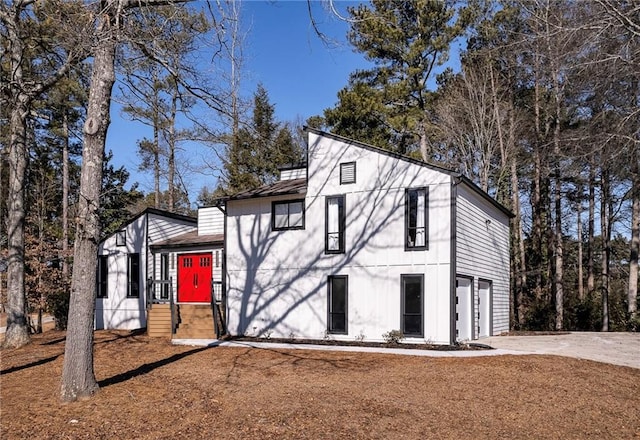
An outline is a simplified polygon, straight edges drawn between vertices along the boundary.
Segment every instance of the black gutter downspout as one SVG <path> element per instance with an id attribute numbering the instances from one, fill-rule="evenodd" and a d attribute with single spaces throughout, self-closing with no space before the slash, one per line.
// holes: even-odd
<path id="1" fill-rule="evenodd" d="M 223 236 L 222 267 L 222 295 L 221 301 L 223 308 L 224 316 L 222 329 L 224 335 L 228 334 L 227 322 L 228 322 L 227 293 L 227 245 L 227 216 L 226 207 L 221 206 L 223 202 L 220 202 L 215 205 L 218 210 L 223 213 Z"/>
<path id="2" fill-rule="evenodd" d="M 460 175 L 451 176 L 451 186 L 450 215 L 451 221 L 450 225 L 451 229 L 450 234 L 450 317 L 450 345 L 455 345 L 456 341 L 456 299 L 457 259 L 457 187 L 462 180 Z"/>

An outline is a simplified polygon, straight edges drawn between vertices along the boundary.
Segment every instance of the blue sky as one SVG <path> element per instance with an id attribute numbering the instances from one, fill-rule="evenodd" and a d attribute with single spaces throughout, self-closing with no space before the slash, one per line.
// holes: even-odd
<path id="1" fill-rule="evenodd" d="M 313 12 L 320 29 L 339 44 L 328 47 L 320 40 L 312 28 L 307 9 L 307 1 L 246 1 L 242 3 L 242 18 L 248 31 L 244 52 L 245 63 L 242 84 L 245 97 L 250 97 L 259 81 L 264 85 L 276 110 L 277 119 L 284 121 L 304 120 L 310 116 L 322 113 L 324 109 L 333 106 L 337 100 L 337 92 L 347 84 L 350 72 L 368 65 L 362 55 L 354 53 L 346 41 L 347 24 L 328 13 L 320 2 L 313 2 Z M 136 142 L 144 137 L 152 137 L 150 128 L 140 123 L 130 121 L 121 114 L 119 105 L 112 105 L 112 120 L 107 141 L 107 149 L 114 152 L 113 164 L 117 166 L 124 165 L 131 174 L 130 183 L 137 181 L 144 192 L 152 192 L 153 184 L 151 173 L 138 173 L 139 160 L 136 154 Z M 206 170 L 193 170 L 185 172 L 190 199 L 194 202 L 201 187 L 205 185 L 215 188 L 216 178 Z M 207 148 L 195 145 L 184 145 L 182 156 L 195 164 L 214 161 L 215 154 Z M 355 2 L 338 2 L 339 9 L 346 14 L 346 6 L 358 4 Z"/>
<path id="2" fill-rule="evenodd" d="M 312 1 L 313 14 L 318 26 L 335 44 L 328 46 L 316 34 L 311 23 L 306 0 L 243 1 L 242 3 L 242 23 L 247 32 L 244 48 L 244 61 L 242 85 L 244 98 L 250 98 L 258 83 L 262 83 L 268 92 L 271 101 L 275 106 L 277 120 L 284 121 L 306 120 L 310 116 L 322 114 L 323 110 L 336 104 L 338 91 L 347 85 L 350 73 L 372 66 L 361 54 L 354 52 L 345 39 L 349 27 L 348 23 L 331 14 L 320 1 Z M 117 166 L 125 166 L 131 174 L 130 183 L 138 182 L 141 190 L 147 193 L 153 190 L 152 174 L 138 172 L 139 159 L 136 154 L 136 144 L 138 140 L 152 135 L 149 127 L 129 120 L 122 116 L 118 104 L 112 106 L 112 121 L 107 140 L 107 149 L 114 152 L 113 164 Z M 204 164 L 219 164 L 214 151 L 201 145 L 189 144 L 183 146 L 179 155 L 192 166 L 184 172 L 183 178 L 193 205 L 202 186 L 214 189 L 216 184 L 216 172 Z M 338 1 L 333 2 L 340 15 L 348 17 L 347 7 L 357 5 L 360 1 Z M 451 51 L 449 64 L 457 70 L 459 49 L 455 43 Z M 216 118 L 211 115 L 203 115 L 214 124 Z M 203 65 L 204 69 L 211 67 Z"/>

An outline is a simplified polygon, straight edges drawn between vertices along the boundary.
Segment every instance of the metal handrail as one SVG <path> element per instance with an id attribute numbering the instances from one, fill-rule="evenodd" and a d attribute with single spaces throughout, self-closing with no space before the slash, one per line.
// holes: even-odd
<path id="1" fill-rule="evenodd" d="M 177 322 L 176 309 L 176 304 L 174 299 L 172 277 L 167 280 L 154 280 L 151 278 L 148 279 L 147 300 L 147 310 L 150 310 L 152 304 L 165 304 L 168 302 L 170 306 L 171 318 L 171 335 L 175 334 Z M 156 288 L 159 284 L 161 287 L 168 286 L 167 290 L 168 298 L 158 297 Z"/>
<path id="2" fill-rule="evenodd" d="M 176 332 L 177 316 L 175 316 L 176 314 L 174 297 L 172 287 L 172 277 L 170 277 L 169 280 L 169 294 L 169 298 L 171 317 L 171 333 L 173 336 Z"/>
<path id="3" fill-rule="evenodd" d="M 216 287 L 219 286 L 221 294 L 222 288 L 222 281 L 212 281 L 211 302 L 212 311 L 213 317 L 213 323 L 217 338 L 221 337 L 224 331 L 222 322 L 222 316 L 220 316 L 219 301 L 216 297 L 217 291 Z"/>

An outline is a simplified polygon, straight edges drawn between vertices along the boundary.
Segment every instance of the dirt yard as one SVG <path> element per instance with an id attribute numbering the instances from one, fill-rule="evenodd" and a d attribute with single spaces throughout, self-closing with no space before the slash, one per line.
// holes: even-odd
<path id="1" fill-rule="evenodd" d="M 237 348 L 199 348 L 170 345 L 168 341 L 122 332 L 97 332 L 95 355 L 96 374 L 101 388 L 95 398 L 62 406 L 58 399 L 65 333 L 50 331 L 34 337 L 31 346 L 19 350 L 1 350 L 1 403 L 0 439 L 182 439 L 229 438 L 233 439 L 328 438 L 536 438 L 640 438 L 640 370 L 556 356 L 501 356 L 458 359 L 292 350 Z"/>

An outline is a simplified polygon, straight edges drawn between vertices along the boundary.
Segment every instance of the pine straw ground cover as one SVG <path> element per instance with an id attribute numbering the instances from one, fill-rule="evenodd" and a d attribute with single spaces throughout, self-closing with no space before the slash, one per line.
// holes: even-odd
<path id="1" fill-rule="evenodd" d="M 62 406 L 58 400 L 65 333 L 52 331 L 34 337 L 32 345 L 19 350 L 1 350 L 1 439 L 204 439 L 331 438 L 563 438 L 640 438 L 640 370 L 554 356 L 509 356 L 466 358 L 431 358 L 395 355 L 273 349 L 184 347 L 170 345 L 168 341 L 124 332 L 97 332 L 95 354 L 96 375 L 102 389 L 91 399 Z"/>

